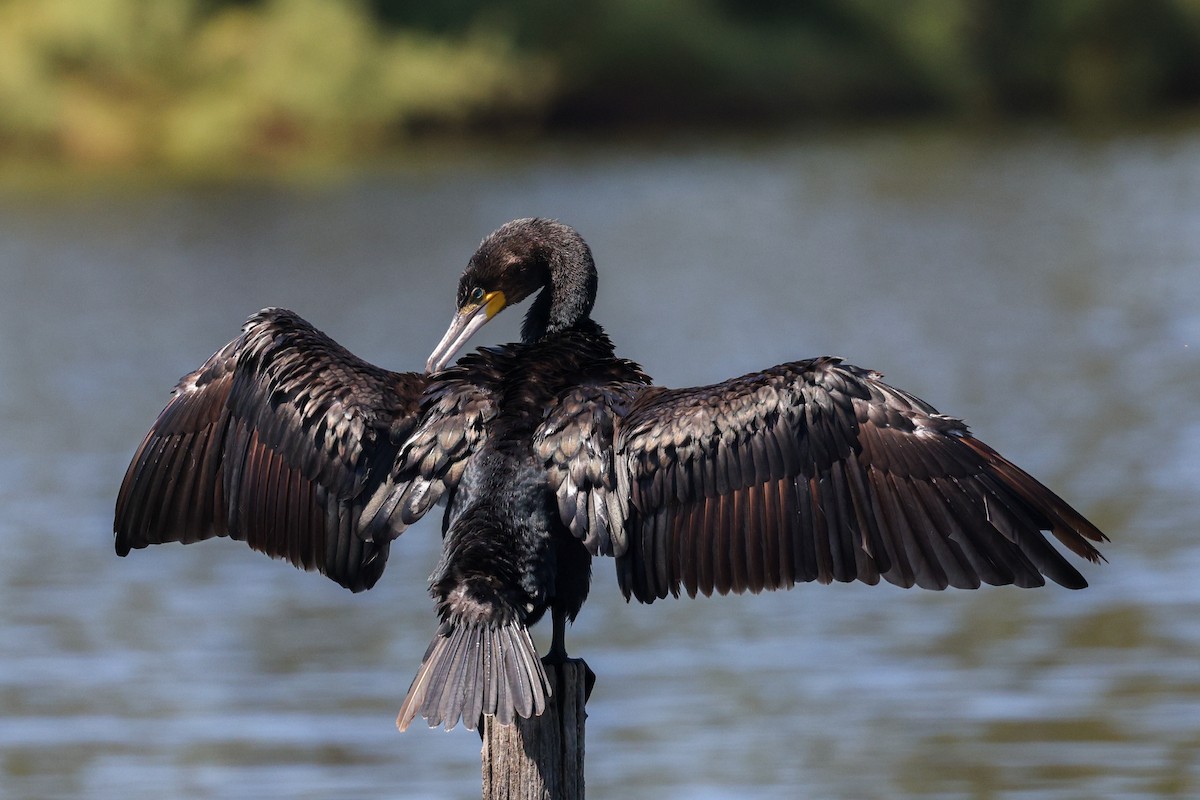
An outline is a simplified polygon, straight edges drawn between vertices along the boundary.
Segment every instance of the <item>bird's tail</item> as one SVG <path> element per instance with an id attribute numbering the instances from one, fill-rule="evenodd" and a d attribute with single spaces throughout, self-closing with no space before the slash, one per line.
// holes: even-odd
<path id="1" fill-rule="evenodd" d="M 512 725 L 516 717 L 529 718 L 543 713 L 551 694 L 551 688 L 528 629 L 516 619 L 494 624 L 448 620 L 442 624 L 430 645 L 397 717 L 397 727 L 404 732 L 417 715 L 424 717 L 431 728 L 442 725 L 449 731 L 461 720 L 467 729 L 475 729 L 484 715 L 494 715 L 502 725 Z"/>

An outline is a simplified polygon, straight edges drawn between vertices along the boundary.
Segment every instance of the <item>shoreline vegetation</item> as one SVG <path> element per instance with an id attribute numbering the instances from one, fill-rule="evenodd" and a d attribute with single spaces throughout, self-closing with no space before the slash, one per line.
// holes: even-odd
<path id="1" fill-rule="evenodd" d="M 826 122 L 945 117 L 969 122 L 1034 118 L 1114 122 L 1196 108 L 1200 95 L 1200 0 L 820 0 L 799 5 L 779 0 L 593 0 L 574 4 L 547 0 L 362 0 L 0 0 L 0 160 L 99 170 L 132 167 L 199 173 L 287 167 L 314 160 L 337 164 L 389 156 L 428 140 L 532 139 L 569 132 L 615 132 L 661 128 L 748 128 Z"/>

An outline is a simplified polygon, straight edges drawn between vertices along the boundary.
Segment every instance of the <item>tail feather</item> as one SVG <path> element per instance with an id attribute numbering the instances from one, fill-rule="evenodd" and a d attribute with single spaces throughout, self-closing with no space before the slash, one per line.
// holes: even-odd
<path id="1" fill-rule="evenodd" d="M 467 729 L 474 729 L 483 715 L 495 716 L 501 724 L 511 725 L 517 717 L 528 718 L 542 714 L 551 695 L 551 687 L 527 628 L 518 622 L 513 621 L 495 626 L 470 622 L 444 623 L 430 645 L 397 717 L 397 727 L 405 731 L 418 715 L 425 718 L 430 727 L 442 726 L 449 731 L 461 720 Z"/>

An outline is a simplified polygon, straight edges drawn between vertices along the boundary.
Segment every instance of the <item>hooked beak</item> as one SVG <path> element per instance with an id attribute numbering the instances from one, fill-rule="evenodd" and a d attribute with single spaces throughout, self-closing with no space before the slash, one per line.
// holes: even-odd
<path id="1" fill-rule="evenodd" d="M 447 331 L 427 361 L 426 373 L 438 372 L 446 366 L 472 335 L 505 307 L 506 299 L 503 291 L 493 291 L 484 296 L 483 301 L 478 304 L 463 307 L 454 316 Z"/>

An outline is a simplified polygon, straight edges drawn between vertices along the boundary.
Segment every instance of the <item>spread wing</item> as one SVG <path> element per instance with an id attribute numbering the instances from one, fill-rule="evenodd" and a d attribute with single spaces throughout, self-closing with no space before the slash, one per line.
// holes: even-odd
<path id="1" fill-rule="evenodd" d="M 252 548 L 305 569 L 316 569 L 352 591 L 370 588 L 384 570 L 390 540 L 400 529 L 372 540 L 360 533 L 360 511 L 373 489 L 391 473 L 400 448 L 414 426 L 426 377 L 416 373 L 393 373 L 363 362 L 289 310 L 267 309 L 251 317 L 237 337 L 182 380 L 136 452 L 121 485 L 115 512 L 115 547 L 119 556 L 146 545 L 173 541 L 189 543 L 221 535 L 247 542 Z"/>
<path id="2" fill-rule="evenodd" d="M 1069 549 L 1092 562 L 1102 557 L 1090 542 L 1105 540 L 1100 531 L 1048 489 L 970 434 L 962 421 L 942 415 L 918 398 L 882 383 L 878 375 L 830 357 L 787 364 L 706 388 L 644 391 L 618 425 L 613 461 L 627 544 L 615 549 L 622 591 L 646 602 L 685 590 L 691 595 L 783 588 L 802 581 L 861 581 L 874 584 L 881 578 L 902 586 L 974 588 L 985 584 L 1043 585 L 1043 575 L 1066 587 L 1083 588 L 1086 580 L 1042 535 L 1047 530 Z"/>

